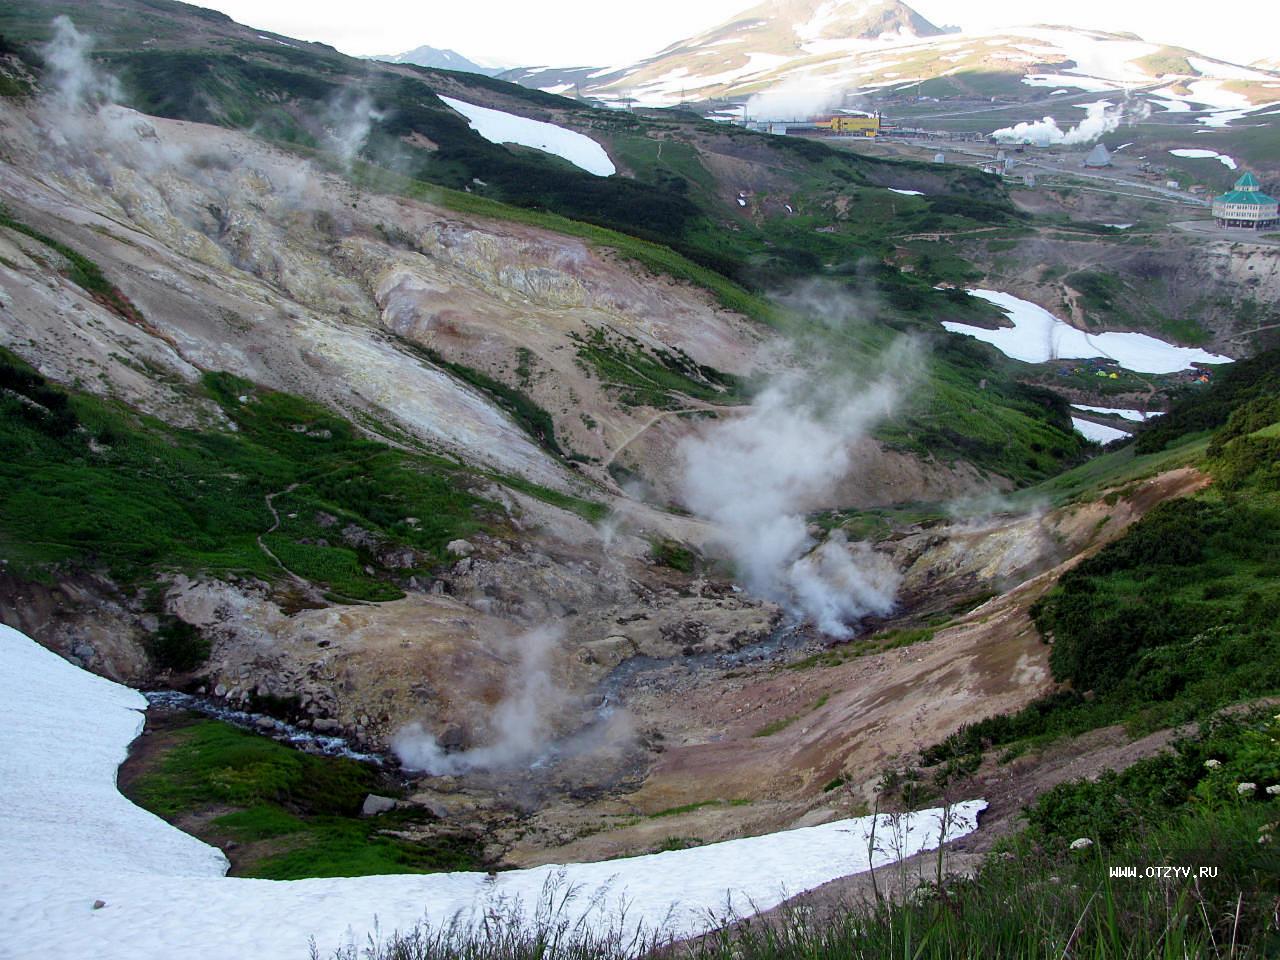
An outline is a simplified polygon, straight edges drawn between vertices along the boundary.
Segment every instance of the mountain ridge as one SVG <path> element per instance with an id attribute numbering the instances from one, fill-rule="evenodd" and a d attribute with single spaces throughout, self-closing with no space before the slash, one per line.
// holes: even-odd
<path id="1" fill-rule="evenodd" d="M 1262 104 L 1280 98 L 1267 87 L 1273 66 L 1248 66 L 1146 40 L 1132 33 L 1043 24 L 968 32 L 935 26 L 904 2 L 825 2 L 793 0 L 748 8 L 709 30 L 675 41 L 656 54 L 623 67 L 519 68 L 501 74 L 504 79 L 560 94 L 656 106 L 727 99 L 735 102 L 779 88 L 812 92 L 823 105 L 839 105 L 843 94 L 877 98 L 903 91 L 913 85 L 932 84 L 929 95 L 973 94 L 1031 100 L 1058 86 L 1090 92 L 1125 91 L 1144 87 L 1221 109 Z M 1198 83 L 1189 93 L 1181 87 Z"/>

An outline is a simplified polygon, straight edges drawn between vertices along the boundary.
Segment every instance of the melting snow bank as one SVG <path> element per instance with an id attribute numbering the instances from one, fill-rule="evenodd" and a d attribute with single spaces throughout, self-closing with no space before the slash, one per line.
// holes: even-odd
<path id="1" fill-rule="evenodd" d="M 551 123 L 533 120 L 504 112 L 475 105 L 441 95 L 440 99 L 453 109 L 467 118 L 472 129 L 491 142 L 523 145 L 556 155 L 597 176 L 608 176 L 616 173 L 616 168 L 601 145 L 585 135 Z"/>
<path id="2" fill-rule="evenodd" d="M 1008 314 L 1014 326 L 991 329 L 945 320 L 942 325 L 949 331 L 977 338 L 993 345 L 1007 356 L 1029 363 L 1039 363 L 1061 359 L 1111 358 L 1126 369 L 1142 373 L 1165 374 L 1191 368 L 1195 363 L 1219 364 L 1232 362 L 1232 358 L 1212 354 L 1198 348 L 1179 347 L 1145 334 L 1122 332 L 1091 334 L 1073 327 L 1035 304 L 998 291 L 971 289 L 968 293 L 993 303 Z"/>
<path id="3" fill-rule="evenodd" d="M 115 788 L 116 769 L 142 727 L 143 696 L 69 664 L 12 628 L 0 626 L 0 720 L 6 732 L 0 751 L 0 917 L 9 958 L 91 957 L 101 960 L 245 960 L 305 957 L 313 936 L 323 957 L 346 942 L 361 945 L 370 933 L 407 930 L 420 921 L 471 925 L 496 909 L 532 922 L 551 894 L 578 891 L 562 905 L 560 917 L 582 929 L 631 935 L 640 929 L 683 937 L 701 932 L 730 910 L 746 916 L 831 880 L 895 861 L 971 832 L 986 803 L 980 800 L 894 817 L 867 817 L 642 857 L 498 873 L 460 873 L 282 881 L 227 878 L 223 854 L 128 802 Z M 873 819 L 875 848 L 869 851 Z"/>
<path id="4" fill-rule="evenodd" d="M 922 196 L 925 194 L 921 191 L 908 189 L 888 188 L 887 189 L 897 194 L 911 196 Z"/>
<path id="5" fill-rule="evenodd" d="M 1071 421 L 1075 430 L 1087 439 L 1104 445 L 1114 440 L 1130 436 L 1129 432 L 1116 428 L 1080 418 L 1072 417 Z"/>

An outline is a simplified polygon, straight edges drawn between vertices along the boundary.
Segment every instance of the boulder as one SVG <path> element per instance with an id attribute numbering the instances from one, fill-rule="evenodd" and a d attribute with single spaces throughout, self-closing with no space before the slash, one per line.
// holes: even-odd
<path id="1" fill-rule="evenodd" d="M 451 555 L 459 557 L 468 557 L 475 551 L 475 547 L 471 542 L 464 539 L 450 541 L 446 546 L 446 551 Z"/>
<path id="2" fill-rule="evenodd" d="M 372 794 L 368 794 L 364 800 L 361 811 L 361 816 L 375 816 L 393 810 L 398 802 L 393 798 Z"/>

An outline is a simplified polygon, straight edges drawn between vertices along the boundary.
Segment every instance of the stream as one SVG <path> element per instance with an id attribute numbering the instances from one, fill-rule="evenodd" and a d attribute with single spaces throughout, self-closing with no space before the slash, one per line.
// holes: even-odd
<path id="1" fill-rule="evenodd" d="M 150 705 L 179 710 L 191 710 L 290 745 L 307 752 L 333 757 L 339 757 L 382 765 L 386 758 L 382 755 L 357 751 L 342 737 L 308 731 L 264 714 L 238 710 L 208 697 L 168 690 L 142 691 Z"/>

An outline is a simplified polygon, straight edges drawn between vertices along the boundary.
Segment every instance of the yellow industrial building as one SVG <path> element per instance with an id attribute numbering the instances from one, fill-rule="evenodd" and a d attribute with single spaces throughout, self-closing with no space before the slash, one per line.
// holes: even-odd
<path id="1" fill-rule="evenodd" d="M 881 126 L 881 119 L 879 115 L 871 116 L 836 115 L 824 120 L 817 121 L 814 126 L 824 129 L 828 129 L 835 135 L 874 137 L 879 134 Z"/>

